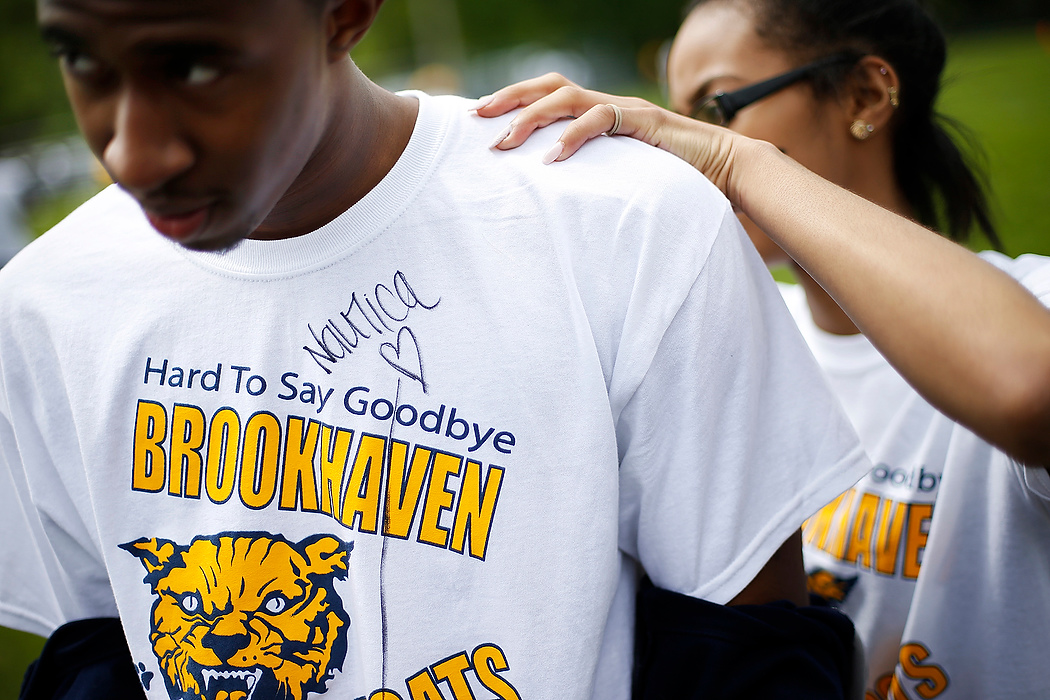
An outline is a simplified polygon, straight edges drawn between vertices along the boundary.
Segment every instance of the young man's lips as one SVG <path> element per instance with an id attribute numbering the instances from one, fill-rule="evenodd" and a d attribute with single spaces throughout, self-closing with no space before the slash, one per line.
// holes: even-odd
<path id="1" fill-rule="evenodd" d="M 201 207 L 197 209 L 177 214 L 167 214 L 163 215 L 148 211 L 145 212 L 150 224 L 159 232 L 167 237 L 180 241 L 187 239 L 200 229 L 207 217 L 209 207 Z"/>

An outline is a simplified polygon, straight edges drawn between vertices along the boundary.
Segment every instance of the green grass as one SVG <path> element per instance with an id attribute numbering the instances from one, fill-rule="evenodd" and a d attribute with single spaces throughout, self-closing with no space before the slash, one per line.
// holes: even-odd
<path id="1" fill-rule="evenodd" d="M 1007 32 L 960 37 L 950 43 L 945 85 L 939 105 L 940 111 L 958 120 L 972 130 L 987 156 L 987 171 L 993 197 L 993 214 L 1007 251 L 1011 256 L 1031 251 L 1050 256 L 1050 211 L 1046 208 L 1050 195 L 1050 51 L 1050 37 L 1040 41 L 1035 27 Z"/>
<path id="2" fill-rule="evenodd" d="M 16 698 L 27 666 L 39 655 L 44 642 L 40 637 L 6 628 L 0 627 L 0 699 Z"/>
<path id="3" fill-rule="evenodd" d="M 951 42 L 947 81 L 939 109 L 972 129 L 985 150 L 997 224 L 1009 254 L 1014 255 L 1032 251 L 1050 256 L 1050 214 L 1046 207 L 1050 192 L 1050 40 L 1039 41 L 1034 27 L 1007 32 L 961 37 Z M 38 655 L 43 641 L 36 637 L 0 628 L 0 698 L 15 698 L 26 665 Z M 31 213 L 31 225 L 38 234 L 58 221 L 91 193 L 74 193 L 38 205 Z"/>

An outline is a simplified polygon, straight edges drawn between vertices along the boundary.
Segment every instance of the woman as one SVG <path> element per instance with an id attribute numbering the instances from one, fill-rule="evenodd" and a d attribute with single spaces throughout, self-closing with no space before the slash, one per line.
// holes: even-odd
<path id="1" fill-rule="evenodd" d="M 1050 460 L 1050 311 L 1050 260 L 1036 256 L 976 255 L 908 220 L 913 218 L 962 240 L 975 222 L 994 238 L 980 186 L 932 112 L 946 55 L 943 36 L 913 0 L 702 0 L 691 5 L 669 55 L 668 76 L 672 114 L 638 99 L 614 97 L 580 89 L 555 74 L 509 87 L 477 102 L 478 115 L 491 117 L 528 104 L 494 146 L 507 150 L 521 144 L 535 129 L 567 116 L 578 116 L 546 154 L 546 163 L 567 159 L 589 139 L 609 130 L 664 148 L 695 165 L 731 199 L 755 245 L 769 264 L 790 263 L 801 284 L 783 291 L 793 314 L 853 420 L 877 468 L 810 521 L 805 533 L 811 583 L 850 613 L 868 650 L 868 698 L 1050 697 L 1050 674 L 1042 668 L 1040 638 L 1050 624 Z M 723 124 L 730 131 L 682 115 Z"/>

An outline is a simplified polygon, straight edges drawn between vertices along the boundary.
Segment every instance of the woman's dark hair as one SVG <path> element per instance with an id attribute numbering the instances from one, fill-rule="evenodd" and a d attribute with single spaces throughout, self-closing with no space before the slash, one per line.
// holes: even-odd
<path id="1" fill-rule="evenodd" d="M 900 78 L 900 106 L 894 118 L 893 146 L 895 177 L 921 223 L 945 231 L 952 240 L 965 241 L 975 223 L 998 250 L 1002 246 L 991 222 L 988 203 L 980 177 L 949 134 L 950 128 L 974 150 L 975 143 L 959 124 L 937 113 L 934 108 L 946 59 L 945 38 L 934 21 L 915 0 L 691 0 L 686 9 L 687 14 L 700 5 L 713 1 L 744 3 L 751 11 L 756 33 L 769 46 L 799 55 L 802 61 L 842 52 L 880 56 L 892 65 Z M 848 79 L 853 66 L 838 65 L 821 70 L 811 81 L 818 98 L 831 95 Z"/>

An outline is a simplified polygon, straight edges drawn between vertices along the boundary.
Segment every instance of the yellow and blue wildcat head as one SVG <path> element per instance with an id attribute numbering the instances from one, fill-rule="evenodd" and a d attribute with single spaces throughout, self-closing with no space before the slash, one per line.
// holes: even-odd
<path id="1" fill-rule="evenodd" d="M 152 610 L 151 641 L 172 700 L 304 700 L 309 693 L 324 693 L 335 670 L 341 670 L 347 647 L 346 634 L 350 621 L 332 581 L 346 578 L 352 544 L 324 534 L 291 543 L 282 537 L 259 532 L 235 532 L 195 538 L 188 546 L 161 539 L 140 539 L 120 546 L 140 559 L 148 573 L 144 580 L 157 597 Z"/>

